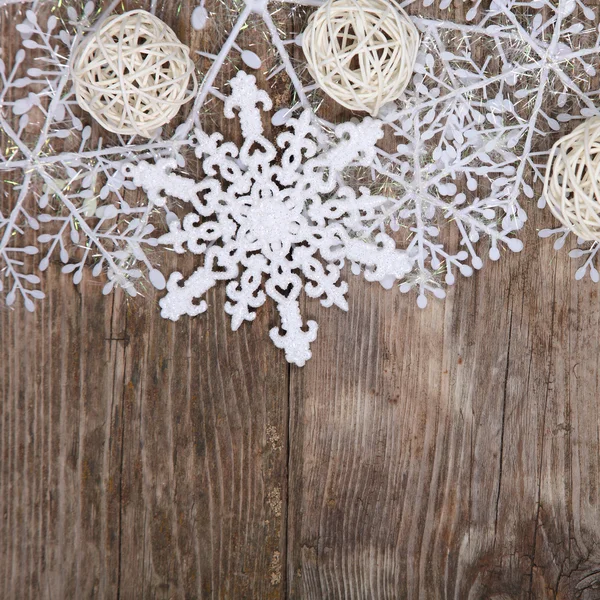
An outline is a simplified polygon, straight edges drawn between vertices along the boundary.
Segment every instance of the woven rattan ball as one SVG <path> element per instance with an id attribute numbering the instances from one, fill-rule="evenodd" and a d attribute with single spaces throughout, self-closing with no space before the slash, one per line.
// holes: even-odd
<path id="1" fill-rule="evenodd" d="M 573 132 L 559 140 L 552 148 L 547 166 L 544 187 L 544 195 L 549 207 L 555 216 L 570 230 L 584 240 L 600 241 L 600 118 L 595 117 L 580 124 Z"/>
<path id="2" fill-rule="evenodd" d="M 419 43 L 418 31 L 408 16 L 395 0 L 329 0 L 311 16 L 303 36 L 303 48 L 310 71 L 316 82 L 326 93 L 340 104 L 352 110 L 365 111 L 376 117 L 383 105 L 399 98 L 411 79 Z"/>
<path id="3" fill-rule="evenodd" d="M 90 36 L 84 39 L 74 51 L 71 63 L 71 69 L 77 101 L 81 107 L 87 111 L 107 130 L 122 134 L 138 134 L 147 138 L 152 137 L 158 128 L 171 120 L 185 103 L 192 99 L 198 86 L 189 48 L 180 42 L 171 28 L 149 12 L 142 10 L 134 10 L 123 14 L 110 17 Z M 193 89 L 189 90 L 191 80 Z"/>

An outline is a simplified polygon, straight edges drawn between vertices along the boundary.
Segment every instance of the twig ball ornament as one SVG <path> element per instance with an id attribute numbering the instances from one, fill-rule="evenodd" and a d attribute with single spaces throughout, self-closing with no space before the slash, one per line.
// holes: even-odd
<path id="1" fill-rule="evenodd" d="M 411 79 L 419 45 L 419 34 L 413 22 L 395 0 L 327 0 L 310 18 L 303 36 L 303 49 L 312 76 L 323 91 L 348 109 L 367 112 L 376 117 L 382 106 L 399 98 Z"/>
<path id="2" fill-rule="evenodd" d="M 562 224 L 582 239 L 590 241 L 600 241 L 600 117 L 594 117 L 582 123 L 568 135 L 559 140 L 552 148 L 547 165 L 544 184 L 544 196 L 551 211 Z"/>
<path id="3" fill-rule="evenodd" d="M 177 114 L 182 106 L 194 97 L 198 85 L 189 48 L 180 42 L 172 29 L 152 14 L 143 10 L 135 10 L 107 18 L 95 32 L 83 40 L 74 51 L 71 61 L 71 71 L 78 104 L 87 111 L 107 130 L 121 134 L 136 134 L 148 138 L 152 137 L 158 128 L 167 123 Z M 192 90 L 188 88 L 192 80 Z"/>

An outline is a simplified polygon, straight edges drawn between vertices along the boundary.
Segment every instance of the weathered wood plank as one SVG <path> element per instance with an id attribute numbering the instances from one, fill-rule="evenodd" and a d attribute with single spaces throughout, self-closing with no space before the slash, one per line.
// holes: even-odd
<path id="1" fill-rule="evenodd" d="M 531 208 L 531 219 L 525 231 L 526 251 L 487 268 L 471 281 L 462 279 L 443 304 L 437 303 L 420 312 L 407 297 L 381 292 L 354 278 L 349 295 L 351 307 L 346 323 L 314 303 L 308 305 L 320 324 L 320 342 L 315 349 L 315 359 L 302 370 L 292 369 L 290 408 L 290 456 L 288 560 L 289 598 L 406 598 L 503 599 L 600 597 L 600 507 L 598 503 L 598 296 L 593 282 L 574 282 L 574 268 L 566 252 L 556 255 L 550 244 L 537 239 L 536 230 L 552 224 L 552 218 Z M 454 11 L 458 19 L 465 9 L 458 2 Z"/>
<path id="2" fill-rule="evenodd" d="M 372 289 L 355 279 L 351 281 L 351 309 L 346 321 L 330 317 L 317 305 L 310 307 L 322 326 L 314 360 L 302 370 L 292 369 L 291 395 L 288 575 L 290 598 L 598 598 L 599 543 L 598 464 L 598 357 L 588 349 L 598 347 L 598 294 L 591 283 L 574 283 L 571 261 L 535 239 L 535 226 L 550 223 L 545 216 L 536 217 L 526 235 L 529 246 L 539 250 L 487 268 L 483 277 L 462 281 L 445 302 L 420 311 L 398 296 Z"/>
<path id="3" fill-rule="evenodd" d="M 251 326 L 233 334 L 221 307 L 225 299 L 223 289 L 207 296 L 212 309 L 206 318 L 171 323 L 155 318 L 145 306 L 128 311 L 129 344 L 127 349 L 123 421 L 125 425 L 123 463 L 121 554 L 121 594 L 125 597 L 171 598 L 280 598 L 284 582 L 281 565 L 285 532 L 285 513 L 282 501 L 285 491 L 287 401 L 287 368 L 278 351 L 265 339 L 270 316 L 268 310 Z"/>
<path id="4" fill-rule="evenodd" d="M 3 598 L 89 597 L 93 594 L 115 595 L 117 582 L 110 575 L 117 571 L 118 559 L 113 546 L 105 540 L 118 499 L 108 484 L 109 478 L 119 477 L 120 433 L 115 411 L 120 401 L 118 376 L 122 370 L 123 344 L 112 338 L 111 332 L 118 327 L 119 314 L 98 293 L 98 285 L 83 283 L 82 294 L 71 285 L 64 286 L 57 269 L 53 267 L 54 282 L 50 282 L 47 302 L 33 315 L 20 311 L 2 311 L 1 345 L 9 351 L 3 362 L 1 417 L 2 460 L 0 541 L 0 586 Z"/>
<path id="5" fill-rule="evenodd" d="M 43 282 L 49 297 L 34 315 L 4 309 L 0 313 L 0 347 L 7 350 L 0 366 L 0 598 L 131 598 L 474 599 L 592 599 L 600 597 L 599 418 L 598 362 L 600 305 L 595 284 L 574 281 L 572 261 L 535 237 L 537 228 L 551 224 L 551 217 L 531 209 L 524 254 L 508 257 L 452 289 L 445 303 L 433 302 L 421 312 L 411 299 L 348 275 L 350 310 L 348 314 L 307 301 L 305 311 L 321 325 L 312 360 L 304 369 L 288 368 L 266 333 L 277 320 L 271 307 L 260 311 L 255 322 L 232 334 L 223 311 L 224 288 L 209 293 L 207 314 L 173 324 L 159 318 L 154 292 L 134 300 L 102 298 L 98 282 L 85 278 L 78 290 L 52 264 Z M 204 34 L 189 32 L 189 7 L 159 2 L 159 13 L 198 48 L 207 42 Z M 189 275 L 196 261 L 165 256 L 165 273 L 176 266 Z M 235 137 L 235 127 L 226 121 L 217 127 Z"/>
<path id="6" fill-rule="evenodd" d="M 223 312 L 215 309 L 204 326 L 193 322 L 169 323 L 152 315 L 144 300 L 126 305 L 102 297 L 96 284 L 84 284 L 82 296 L 52 266 L 48 299 L 38 314 L 2 311 L 1 344 L 12 349 L 10 359 L 2 362 L 2 402 L 0 408 L 2 463 L 0 486 L 1 593 L 3 598 L 108 598 L 146 597 L 211 597 L 260 598 L 281 597 L 285 508 L 287 368 L 278 351 L 264 338 L 270 316 L 268 312 L 246 331 L 233 334 Z M 225 300 L 220 292 L 209 302 L 216 307 Z"/>
<path id="7" fill-rule="evenodd" d="M 208 295 L 209 314 L 175 323 L 160 318 L 157 295 L 150 291 L 135 299 L 102 297 L 99 282 L 86 277 L 78 290 L 61 274 L 59 265 L 52 265 L 43 279 L 48 298 L 35 315 L 3 309 L 1 316 L 0 347 L 6 349 L 8 359 L 2 362 L 2 401 L 0 405 L 0 515 L 0 597 L 5 598 L 281 598 L 285 584 L 285 554 L 288 367 L 281 352 L 273 347 L 267 332 L 277 321 L 273 308 L 265 307 L 254 323 L 233 334 L 223 307 L 225 296 L 223 286 Z M 214 24 L 202 35 L 190 31 L 191 6 L 160 2 L 157 13 L 196 48 L 212 49 L 218 41 Z M 177 268 L 189 275 L 197 261 L 166 253 L 163 264 L 165 274 Z M 214 125 L 227 135 L 240 135 L 234 123 L 224 119 Z M 263 37 L 251 40 L 254 48 L 266 43 Z"/>

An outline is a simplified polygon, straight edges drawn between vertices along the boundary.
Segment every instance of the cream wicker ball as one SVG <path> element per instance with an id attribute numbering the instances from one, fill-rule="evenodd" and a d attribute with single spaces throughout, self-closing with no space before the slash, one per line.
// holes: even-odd
<path id="1" fill-rule="evenodd" d="M 326 93 L 340 104 L 352 110 L 365 111 L 376 117 L 383 105 L 399 98 L 411 79 L 419 45 L 419 33 L 408 16 L 395 0 L 329 0 L 311 16 L 303 36 L 303 49 L 311 74 L 317 83 Z"/>
<path id="2" fill-rule="evenodd" d="M 594 117 L 582 123 L 573 132 L 559 140 L 552 148 L 547 166 L 544 187 L 544 195 L 551 211 L 568 229 L 584 240 L 600 242 L 600 117 Z"/>
<path id="3" fill-rule="evenodd" d="M 197 81 L 189 48 L 180 42 L 171 28 L 149 12 L 142 10 L 134 10 L 123 14 L 110 17 L 74 50 L 71 61 L 71 71 L 78 104 L 87 111 L 107 130 L 121 134 L 136 134 L 148 138 L 152 137 L 158 128 L 167 123 L 178 113 L 183 104 L 192 99 L 197 88 Z"/>

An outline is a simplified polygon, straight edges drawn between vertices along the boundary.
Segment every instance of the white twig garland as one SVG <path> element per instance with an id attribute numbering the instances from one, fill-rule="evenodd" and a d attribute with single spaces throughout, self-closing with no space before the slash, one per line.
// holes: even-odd
<path id="1" fill-rule="evenodd" d="M 399 98 L 411 80 L 419 43 L 419 35 L 417 29 L 403 9 L 393 0 L 329 0 L 312 15 L 303 36 L 303 48 L 310 71 L 316 82 L 326 93 L 340 104 L 352 110 L 365 111 L 376 117 L 382 106 Z"/>
<path id="2" fill-rule="evenodd" d="M 86 110 L 107 130 L 122 134 L 138 134 L 147 138 L 152 137 L 158 128 L 172 120 L 183 105 L 195 96 L 197 85 L 194 64 L 189 55 L 189 48 L 180 42 L 173 30 L 158 18 L 144 10 L 136 10 L 108 18 L 98 31 L 82 42 L 82 46 L 74 50 L 71 68 L 78 104 Z M 191 79 L 193 83 L 193 90 L 187 90 Z"/>
<path id="3" fill-rule="evenodd" d="M 596 117 L 581 123 L 573 132 L 557 141 L 550 154 L 544 182 L 544 197 L 553 214 L 572 232 L 582 239 L 588 241 L 600 241 L 600 118 Z"/>

